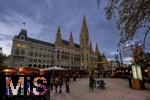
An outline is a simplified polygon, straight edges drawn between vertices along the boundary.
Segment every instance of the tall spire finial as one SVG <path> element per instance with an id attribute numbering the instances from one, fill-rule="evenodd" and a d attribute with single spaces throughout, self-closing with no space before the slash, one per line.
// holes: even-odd
<path id="1" fill-rule="evenodd" d="M 90 47 L 92 47 L 92 43 L 90 39 Z"/>
<path id="2" fill-rule="evenodd" d="M 72 32 L 70 32 L 69 43 L 69 45 L 72 49 L 74 46 L 74 42 Z"/>
<path id="3" fill-rule="evenodd" d="M 74 37 L 72 36 L 72 32 L 70 32 L 70 38 Z"/>
<path id="4" fill-rule="evenodd" d="M 61 40 L 62 42 L 61 33 L 60 26 L 58 26 L 56 34 L 55 43 L 56 46 L 61 46 Z"/>
<path id="5" fill-rule="evenodd" d="M 97 42 L 96 43 L 95 53 L 98 54 L 99 52 L 99 48 Z"/>
<path id="6" fill-rule="evenodd" d="M 86 23 L 86 19 L 84 15 L 83 17 L 82 25 L 81 29 L 80 36 L 80 46 L 83 47 L 83 45 L 85 49 L 85 47 L 88 48 L 89 48 L 89 35 L 88 28 Z M 87 44 L 88 44 L 88 45 L 87 46 Z"/>
<path id="7" fill-rule="evenodd" d="M 85 14 L 83 17 L 82 28 L 87 28 L 86 21 L 86 19 Z"/>
<path id="8" fill-rule="evenodd" d="M 92 54 L 93 52 L 93 48 L 91 40 L 90 41 L 90 50 Z"/>
<path id="9" fill-rule="evenodd" d="M 61 32 L 60 28 L 60 24 L 57 29 L 57 33 L 60 33 Z"/>
<path id="10" fill-rule="evenodd" d="M 20 29 L 26 30 L 26 23 L 24 21 L 22 24 L 22 28 Z"/>
<path id="11" fill-rule="evenodd" d="M 69 40 L 72 42 L 73 42 L 73 36 L 71 31 L 70 34 Z"/>

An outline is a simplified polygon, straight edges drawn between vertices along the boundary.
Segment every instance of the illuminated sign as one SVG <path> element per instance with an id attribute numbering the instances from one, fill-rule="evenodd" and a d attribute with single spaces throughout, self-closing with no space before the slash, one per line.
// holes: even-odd
<path id="1" fill-rule="evenodd" d="M 142 76 L 141 69 L 140 65 L 132 65 L 133 78 L 135 79 L 139 79 L 142 80 Z"/>
<path id="2" fill-rule="evenodd" d="M 137 79 L 137 75 L 135 66 L 132 66 L 132 71 L 134 80 L 135 79 Z"/>
<path id="3" fill-rule="evenodd" d="M 137 70 L 137 78 L 142 80 L 142 77 L 141 68 L 138 64 L 137 68 L 136 72 Z"/>
<path id="4" fill-rule="evenodd" d="M 30 75 L 2 75 L 4 76 L 0 76 L 2 78 L 1 82 L 4 84 L 0 84 L 5 88 L 0 88 L 0 91 L 3 92 L 2 95 L 8 98 L 10 97 L 14 97 L 13 96 L 17 98 L 21 96 L 21 97 L 26 96 L 24 97 L 30 96 L 39 97 L 37 98 L 42 97 L 48 98 L 45 100 L 50 100 L 50 89 L 48 88 L 49 86 L 50 80 L 50 76 L 40 75 L 36 76 L 32 75 L 28 76 Z M 28 99 L 32 100 L 31 98 Z"/>

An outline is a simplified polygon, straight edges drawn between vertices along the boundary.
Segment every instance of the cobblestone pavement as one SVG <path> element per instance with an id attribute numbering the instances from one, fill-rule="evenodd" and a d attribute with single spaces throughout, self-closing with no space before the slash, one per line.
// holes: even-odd
<path id="1" fill-rule="evenodd" d="M 105 81 L 106 85 L 106 89 L 104 90 L 100 90 L 96 88 L 94 91 L 90 91 L 89 88 L 88 82 L 88 78 L 84 78 L 82 79 L 77 79 L 77 81 L 73 82 L 72 80 L 70 83 L 70 93 L 66 93 L 65 90 L 65 86 L 63 86 L 63 90 L 61 94 L 55 94 L 55 90 L 51 91 L 51 95 L 50 100 L 150 100 L 150 90 L 136 90 L 129 88 L 128 83 L 129 82 L 121 79 L 109 78 L 102 79 Z"/>

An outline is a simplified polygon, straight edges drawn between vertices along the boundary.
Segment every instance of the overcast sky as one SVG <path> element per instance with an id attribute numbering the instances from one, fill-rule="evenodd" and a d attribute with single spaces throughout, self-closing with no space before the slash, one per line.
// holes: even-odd
<path id="1" fill-rule="evenodd" d="M 3 52 L 7 54 L 8 55 L 11 53 L 12 43 L 13 36 L 18 34 L 20 31 L 22 22 L 26 22 L 27 26 L 28 36 L 37 39 L 54 43 L 56 30 L 58 25 L 60 25 L 63 39 L 69 40 L 69 32 L 73 32 L 74 41 L 79 44 L 79 35 L 84 14 L 86 17 L 87 25 L 89 29 L 89 32 L 90 38 L 93 44 L 93 48 L 95 49 L 95 45 L 97 41 L 98 44 L 101 52 L 107 54 L 105 55 L 109 58 L 113 58 L 117 48 L 116 46 L 119 40 L 119 34 L 118 36 L 119 31 L 117 30 L 115 20 L 110 21 L 106 20 L 104 10 L 104 5 L 105 5 L 102 1 L 100 4 L 100 9 L 97 9 L 97 0 L 0 0 L 0 47 L 4 48 L 3 49 Z"/>

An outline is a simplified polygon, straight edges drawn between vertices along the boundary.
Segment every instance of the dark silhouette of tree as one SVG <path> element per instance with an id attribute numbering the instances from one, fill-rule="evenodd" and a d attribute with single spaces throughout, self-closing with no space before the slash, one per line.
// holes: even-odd
<path id="1" fill-rule="evenodd" d="M 106 15 L 108 20 L 112 19 L 113 16 L 116 17 L 117 21 L 118 28 L 120 31 L 121 38 L 120 42 L 123 43 L 130 39 L 132 39 L 136 33 L 140 30 L 144 31 L 143 32 L 144 38 L 144 45 L 145 43 L 146 37 L 147 35 L 150 31 L 150 0 L 107 0 L 107 4 L 105 8 Z M 101 0 L 98 0 L 97 3 L 99 6 Z"/>
<path id="2" fill-rule="evenodd" d="M 150 66 L 150 53 L 146 52 L 148 53 L 144 53 L 144 51 L 142 55 L 144 55 L 142 57 L 142 61 L 143 65 L 148 65 L 149 64 Z"/>
<path id="3" fill-rule="evenodd" d="M 0 50 L 0 68 L 5 66 L 5 61 L 7 57 L 6 58 L 6 54 L 5 56 Z"/>

